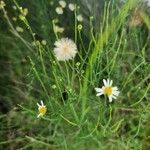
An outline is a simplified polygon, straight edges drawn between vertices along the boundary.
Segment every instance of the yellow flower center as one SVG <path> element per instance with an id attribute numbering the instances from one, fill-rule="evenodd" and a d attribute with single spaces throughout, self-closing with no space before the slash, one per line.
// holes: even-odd
<path id="1" fill-rule="evenodd" d="M 105 87 L 104 92 L 104 94 L 108 96 L 112 95 L 112 87 L 108 86 L 110 87 Z"/>
<path id="2" fill-rule="evenodd" d="M 47 108 L 45 106 L 41 106 L 40 108 L 39 106 L 39 113 L 43 115 L 47 112 Z"/>

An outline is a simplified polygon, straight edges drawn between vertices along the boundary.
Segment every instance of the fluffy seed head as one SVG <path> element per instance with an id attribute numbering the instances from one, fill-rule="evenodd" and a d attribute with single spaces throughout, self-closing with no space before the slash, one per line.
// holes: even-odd
<path id="1" fill-rule="evenodd" d="M 54 51 L 56 58 L 60 61 L 64 61 L 74 58 L 77 52 L 77 47 L 75 43 L 70 39 L 66 38 L 63 38 L 61 39 L 57 41 L 56 41 L 54 45 L 55 45 Z"/>
<path id="2" fill-rule="evenodd" d="M 65 8 L 66 6 L 66 2 L 64 0 L 60 0 L 59 3 L 62 8 Z"/>
<path id="3" fill-rule="evenodd" d="M 68 5 L 68 6 L 71 11 L 74 11 L 75 9 L 75 5 L 71 3 Z"/>
<path id="4" fill-rule="evenodd" d="M 60 15 L 63 14 L 63 10 L 62 7 L 57 7 L 56 9 L 56 13 Z"/>
<path id="5" fill-rule="evenodd" d="M 78 21 L 81 22 L 83 21 L 83 19 L 82 15 L 78 15 L 77 18 Z"/>

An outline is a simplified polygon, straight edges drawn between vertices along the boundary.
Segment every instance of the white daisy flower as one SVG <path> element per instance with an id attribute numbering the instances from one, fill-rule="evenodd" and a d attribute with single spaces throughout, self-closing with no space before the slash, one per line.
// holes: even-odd
<path id="1" fill-rule="evenodd" d="M 54 51 L 56 57 L 59 61 L 63 61 L 68 60 L 75 57 L 75 56 L 77 52 L 77 47 L 75 43 L 71 40 L 67 38 L 63 38 L 59 40 L 54 43 L 55 46 Z"/>
<path id="2" fill-rule="evenodd" d="M 59 3 L 62 8 L 65 8 L 66 6 L 66 2 L 62 0 L 60 0 Z"/>
<path id="3" fill-rule="evenodd" d="M 78 15 L 77 18 L 78 21 L 81 22 L 83 21 L 83 19 L 82 15 Z"/>
<path id="4" fill-rule="evenodd" d="M 60 15 L 63 14 L 63 8 L 61 7 L 56 7 L 56 10 L 55 8 L 56 13 Z"/>
<path id="5" fill-rule="evenodd" d="M 71 3 L 68 5 L 68 6 L 71 11 L 74 11 L 75 9 L 75 5 Z"/>
<path id="6" fill-rule="evenodd" d="M 41 116 L 45 115 L 47 111 L 47 109 L 42 100 L 41 101 L 41 106 L 38 102 L 37 104 L 39 113 L 37 117 L 38 118 Z"/>
<path id="7" fill-rule="evenodd" d="M 113 81 L 109 79 L 105 80 L 104 78 L 103 80 L 104 86 L 101 88 L 95 88 L 95 89 L 97 93 L 97 95 L 95 96 L 107 95 L 110 103 L 111 101 L 112 103 L 112 99 L 116 99 L 120 92 L 119 92 L 117 87 L 112 87 L 112 85 Z"/>

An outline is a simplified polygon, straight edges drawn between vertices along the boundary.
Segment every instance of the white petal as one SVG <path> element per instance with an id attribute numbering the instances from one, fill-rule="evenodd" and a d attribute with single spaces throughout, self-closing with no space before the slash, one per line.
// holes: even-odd
<path id="1" fill-rule="evenodd" d="M 39 118 L 41 115 L 42 114 L 38 114 L 37 118 Z"/>
<path id="2" fill-rule="evenodd" d="M 108 77 L 107 82 L 107 86 L 111 85 L 110 84 L 110 81 Z"/>
<path id="3" fill-rule="evenodd" d="M 103 80 L 104 86 L 107 86 L 107 82 L 104 78 Z"/>
<path id="4" fill-rule="evenodd" d="M 40 107 L 40 105 L 41 104 L 37 103 L 37 106 Z"/>
<path id="5" fill-rule="evenodd" d="M 44 104 L 42 100 L 41 101 L 41 105 L 44 106 Z"/>
<path id="6" fill-rule="evenodd" d="M 101 92 L 104 91 L 100 88 L 95 88 L 96 92 Z"/>
<path id="7" fill-rule="evenodd" d="M 120 92 L 118 91 L 113 91 L 113 95 L 118 96 Z"/>
<path id="8" fill-rule="evenodd" d="M 103 86 L 102 89 L 103 92 L 105 90 L 105 86 Z"/>
<path id="9" fill-rule="evenodd" d="M 108 85 L 112 86 L 113 80 L 110 80 L 110 84 Z"/>
<path id="10" fill-rule="evenodd" d="M 118 98 L 116 96 L 112 95 L 112 98 L 114 99 Z"/>
<path id="11" fill-rule="evenodd" d="M 120 91 L 118 90 L 114 90 L 113 88 L 113 93 L 118 93 L 119 95 Z"/>
<path id="12" fill-rule="evenodd" d="M 103 92 L 99 92 L 101 93 L 97 93 L 96 96 L 99 96 L 103 95 Z"/>
<path id="13" fill-rule="evenodd" d="M 114 90 L 112 91 L 117 91 L 119 89 L 116 87 L 111 88 Z"/>
<path id="14" fill-rule="evenodd" d="M 107 97 L 109 98 L 109 101 L 111 104 L 112 100 L 112 96 Z"/>

